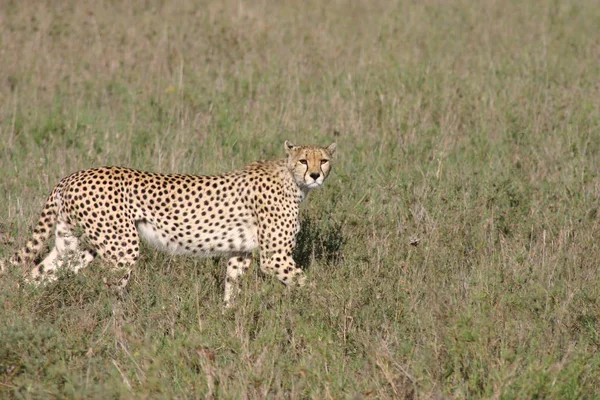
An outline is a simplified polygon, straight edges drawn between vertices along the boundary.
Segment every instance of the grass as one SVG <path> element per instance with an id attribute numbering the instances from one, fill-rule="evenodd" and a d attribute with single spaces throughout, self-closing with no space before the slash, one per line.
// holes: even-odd
<path id="1" fill-rule="evenodd" d="M 0 279 L 0 398 L 598 398 L 600 391 L 600 279 L 597 274 L 600 257 L 600 35 L 600 10 L 595 2 L 515 1 L 272 1 L 36 2 L 8 1 L 0 11 L 0 257 L 4 258 L 24 243 L 47 194 L 60 178 L 78 169 L 111 164 L 156 171 L 207 174 L 238 168 L 257 159 L 283 157 L 283 141 L 339 145 L 334 171 L 323 189 L 311 195 L 302 211 L 303 226 L 296 255 L 315 286 L 292 292 L 253 269 L 245 281 L 238 307 L 222 314 L 224 266 L 219 260 L 169 257 L 145 248 L 126 297 L 120 302 L 102 286 L 106 273 L 98 262 L 79 275 L 63 275 L 56 283 L 40 288 L 18 287 L 21 271 L 12 270 Z"/>

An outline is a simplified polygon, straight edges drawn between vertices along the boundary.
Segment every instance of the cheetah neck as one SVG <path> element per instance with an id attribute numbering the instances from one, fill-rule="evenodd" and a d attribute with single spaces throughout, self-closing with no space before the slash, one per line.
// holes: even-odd
<path id="1" fill-rule="evenodd" d="M 287 159 L 282 159 L 274 162 L 280 172 L 280 174 L 284 179 L 284 185 L 286 186 L 288 193 L 295 193 L 297 203 L 299 204 L 305 200 L 311 190 L 308 186 L 303 184 L 302 182 L 298 182 L 294 177 L 288 166 Z"/>
<path id="2" fill-rule="evenodd" d="M 302 182 L 298 182 L 294 177 L 288 166 L 287 159 L 279 159 L 281 160 L 269 161 L 260 161 L 249 165 L 250 168 L 257 166 L 266 171 L 271 171 L 268 173 L 275 177 L 284 185 L 286 193 L 294 197 L 296 202 L 299 204 L 305 200 L 312 188 L 309 187 Z"/>

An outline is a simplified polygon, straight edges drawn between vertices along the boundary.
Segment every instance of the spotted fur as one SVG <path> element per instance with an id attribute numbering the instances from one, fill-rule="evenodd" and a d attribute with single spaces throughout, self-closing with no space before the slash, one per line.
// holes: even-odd
<path id="1" fill-rule="evenodd" d="M 160 249 L 172 254 L 213 255 L 225 254 L 229 256 L 224 298 L 226 305 L 230 305 L 237 288 L 236 281 L 250 268 L 252 249 L 259 248 L 261 270 L 276 277 L 287 285 L 304 285 L 305 279 L 304 272 L 293 262 L 292 253 L 299 228 L 299 207 L 309 191 L 322 185 L 331 170 L 331 160 L 336 148 L 335 143 L 326 148 L 314 146 L 297 146 L 285 141 L 287 158 L 277 161 L 263 161 L 250 164 L 244 169 L 213 176 L 203 176 L 149 173 L 121 167 L 105 167 L 80 171 L 61 180 L 48 197 L 32 236 L 24 248 L 13 257 L 12 264 L 33 265 L 54 230 L 55 245 L 48 255 L 30 271 L 27 278 L 32 281 L 53 280 L 58 267 L 63 266 L 76 272 L 87 265 L 98 255 L 112 268 L 125 270 L 124 276 L 117 284 L 117 289 L 123 289 L 130 279 L 132 266 L 138 261 L 140 238 Z M 75 235 L 78 229 L 83 231 L 83 235 Z M 86 246 L 81 245 L 84 238 Z"/>

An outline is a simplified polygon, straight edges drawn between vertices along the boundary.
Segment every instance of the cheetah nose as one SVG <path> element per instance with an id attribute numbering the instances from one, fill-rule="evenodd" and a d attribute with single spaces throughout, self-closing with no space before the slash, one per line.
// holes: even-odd
<path id="1" fill-rule="evenodd" d="M 311 173 L 310 176 L 312 178 L 315 180 L 319 178 L 320 176 L 320 174 L 318 173 Z"/>

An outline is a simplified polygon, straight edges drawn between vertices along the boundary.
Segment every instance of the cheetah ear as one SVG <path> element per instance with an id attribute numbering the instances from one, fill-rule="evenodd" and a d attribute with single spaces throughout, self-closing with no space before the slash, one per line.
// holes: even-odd
<path id="1" fill-rule="evenodd" d="M 327 151 L 328 151 L 332 157 L 335 152 L 337 146 L 335 142 L 333 143 L 327 147 Z"/>
<path id="2" fill-rule="evenodd" d="M 289 153 L 297 147 L 298 146 L 296 146 L 290 142 L 286 140 L 285 143 L 285 145 L 286 153 L 291 154 Z"/>

